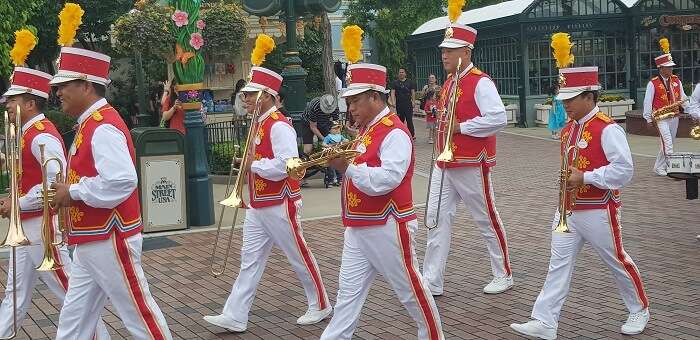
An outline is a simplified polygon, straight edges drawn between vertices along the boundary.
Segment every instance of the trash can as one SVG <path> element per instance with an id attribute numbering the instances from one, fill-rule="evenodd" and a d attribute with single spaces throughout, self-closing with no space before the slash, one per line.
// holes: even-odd
<path id="1" fill-rule="evenodd" d="M 136 153 L 136 168 L 139 180 L 139 186 L 144 232 L 150 232 L 187 229 L 187 203 L 186 188 L 187 181 L 185 161 L 185 144 L 184 137 L 178 130 L 149 127 L 141 127 L 130 130 Z"/>

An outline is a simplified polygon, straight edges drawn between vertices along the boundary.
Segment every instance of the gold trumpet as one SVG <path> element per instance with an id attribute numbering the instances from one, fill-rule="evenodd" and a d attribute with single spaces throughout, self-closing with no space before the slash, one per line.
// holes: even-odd
<path id="1" fill-rule="evenodd" d="M 571 173 L 569 169 L 569 162 L 568 160 L 570 151 L 575 150 L 576 146 L 569 146 L 564 153 L 562 157 L 559 181 L 560 181 L 559 198 L 559 220 L 557 226 L 554 230 L 555 232 L 564 233 L 570 233 L 567 221 L 567 217 L 571 215 L 572 211 L 571 210 L 575 203 L 575 195 L 571 192 L 567 185 L 567 181 Z M 576 159 L 574 159 L 572 163 L 576 164 Z M 567 202 L 567 197 L 568 199 L 568 205 Z"/>
<path id="2" fill-rule="evenodd" d="M 314 166 L 328 166 L 329 161 L 336 158 L 344 158 L 349 161 L 350 161 L 356 157 L 361 153 L 359 151 L 353 148 L 353 146 L 360 138 L 353 140 L 340 143 L 329 147 L 321 151 L 310 155 L 309 160 L 305 161 L 297 157 L 288 159 L 286 163 L 286 170 L 289 177 L 299 181 L 304 178 L 307 169 Z"/>
<path id="3" fill-rule="evenodd" d="M 431 157 L 432 161 L 428 180 L 429 184 L 426 196 L 426 202 L 424 218 L 424 225 L 429 229 L 435 229 L 438 225 L 443 190 L 444 188 L 444 179 L 445 173 L 444 168 L 441 174 L 438 202 L 434 223 L 429 223 L 428 218 L 428 214 L 430 195 L 432 184 L 433 171 L 436 161 L 445 162 L 450 162 L 454 161 L 453 142 L 454 128 L 454 124 L 456 117 L 455 111 L 456 107 L 459 84 L 459 76 L 463 58 L 459 58 L 457 64 L 453 77 L 453 86 L 451 90 L 451 95 L 449 104 L 445 114 L 447 115 L 446 119 L 447 123 L 445 140 L 442 152 L 437 158 L 435 156 L 437 148 L 437 143 L 434 145 Z"/>
<path id="4" fill-rule="evenodd" d="M 689 99 L 687 98 L 680 101 L 675 102 L 671 104 L 667 105 L 652 112 L 652 116 L 654 120 L 658 122 L 658 121 L 673 117 L 678 114 L 677 109 Z"/>
<path id="5" fill-rule="evenodd" d="M 56 243 L 53 233 L 53 225 L 52 221 L 53 217 L 51 212 L 52 208 L 50 204 L 55 195 L 55 189 L 49 188 L 48 175 L 48 164 L 55 161 L 60 168 L 55 177 L 57 183 L 62 183 L 64 178 L 63 171 L 63 163 L 58 157 L 51 157 L 45 160 L 45 144 L 39 144 L 42 176 L 43 211 L 42 220 L 42 236 L 44 255 L 42 262 L 36 269 L 39 271 L 51 271 L 59 269 L 63 266 L 60 262 L 60 259 L 55 258 L 53 250 L 53 246 L 61 246 L 65 242 L 67 231 L 64 222 L 64 208 L 58 208 L 58 227 L 62 235 L 62 240 Z"/>
<path id="6" fill-rule="evenodd" d="M 6 164 L 9 175 L 10 200 L 9 225 L 8 232 L 0 247 L 12 247 L 12 277 L 13 295 L 12 299 L 13 303 L 13 330 L 11 335 L 0 339 L 11 339 L 17 336 L 19 326 L 17 320 L 17 276 L 16 247 L 29 245 L 30 243 L 22 227 L 20 215 L 19 198 L 19 177 L 22 171 L 21 156 L 21 142 L 22 138 L 19 129 L 21 129 L 20 108 L 17 106 L 14 123 L 10 123 L 7 111 L 4 114 L 4 121 L 6 141 L 5 145 L 6 157 Z"/>
<path id="7" fill-rule="evenodd" d="M 215 239 L 212 249 L 210 265 L 210 272 L 215 278 L 223 274 L 226 268 L 230 252 L 234 230 L 233 226 L 235 225 L 240 208 L 245 208 L 242 196 L 243 192 L 244 182 L 247 176 L 247 172 L 246 165 L 250 162 L 250 158 L 255 156 L 249 151 L 254 142 L 254 136 L 257 135 L 259 126 L 258 120 L 260 115 L 260 100 L 263 92 L 258 90 L 255 102 L 255 108 L 252 117 L 251 123 L 246 140 L 245 148 L 243 152 L 242 160 L 238 169 L 234 168 L 235 156 L 232 160 L 231 170 L 229 174 L 226 192 L 229 197 L 219 202 L 222 205 L 219 217 Z M 234 208 L 234 213 L 231 231 L 230 230 L 223 264 L 217 270 L 215 266 L 216 254 L 218 247 L 224 214 L 227 207 Z M 231 186 L 234 170 L 238 173 L 232 191 Z"/>

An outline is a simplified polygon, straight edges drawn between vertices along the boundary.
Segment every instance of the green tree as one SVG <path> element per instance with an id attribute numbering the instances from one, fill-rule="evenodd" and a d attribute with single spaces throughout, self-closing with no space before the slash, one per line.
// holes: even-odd
<path id="1" fill-rule="evenodd" d="M 12 65 L 9 57 L 9 53 L 14 43 L 14 32 L 26 25 L 29 19 L 41 6 L 45 5 L 45 0 L 24 0 L 20 1 L 0 1 L 0 78 L 2 78 L 2 85 L 6 85 L 6 80 L 12 72 Z"/>
<path id="2" fill-rule="evenodd" d="M 121 16 L 131 10 L 135 0 L 70 0 L 80 5 L 85 12 L 82 19 L 82 24 L 79 29 L 79 34 L 75 37 L 85 49 L 110 52 L 110 46 L 109 33 L 111 29 L 111 25 Z M 54 16 L 58 15 L 57 11 Z"/>

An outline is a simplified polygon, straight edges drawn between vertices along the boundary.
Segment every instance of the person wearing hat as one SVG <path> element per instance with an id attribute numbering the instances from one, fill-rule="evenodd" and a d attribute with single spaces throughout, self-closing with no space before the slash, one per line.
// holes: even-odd
<path id="1" fill-rule="evenodd" d="M 328 94 L 321 95 L 323 96 L 313 98 L 308 102 L 302 115 L 304 124 L 302 127 L 302 143 L 305 156 L 312 155 L 314 148 L 314 137 L 321 143 L 330 131 L 334 120 L 338 120 L 338 102 L 335 96 Z M 305 177 L 310 177 L 319 171 L 318 169 L 309 169 Z M 307 179 L 303 179 L 300 186 L 307 187 Z M 331 175 L 330 171 L 326 171 L 325 177 L 326 181 Z"/>
<path id="2" fill-rule="evenodd" d="M 282 77 L 274 71 L 257 66 L 252 68 L 251 79 L 242 90 L 247 109 L 255 116 L 256 105 L 258 112 L 257 124 L 253 126 L 257 131 L 254 143 L 248 151 L 255 155 L 255 160 L 244 166 L 250 174 L 249 187 L 250 198 L 243 228 L 243 240 L 240 271 L 235 281 L 231 292 L 220 315 L 203 317 L 205 321 L 233 332 L 244 332 L 247 328 L 249 314 L 258 284 L 273 246 L 281 248 L 300 280 L 306 294 L 308 305 L 308 311 L 297 320 L 297 324 L 308 325 L 317 323 L 328 317 L 332 311 L 317 263 L 303 236 L 300 220 L 302 202 L 299 182 L 287 176 L 286 163 L 290 158 L 298 157 L 295 130 L 285 116 L 281 114 L 275 104 L 275 100 L 282 83 Z M 255 102 L 259 92 L 262 92 L 258 103 Z"/>
<path id="3" fill-rule="evenodd" d="M 347 142 L 349 140 L 341 134 L 343 126 L 340 122 L 335 122 L 334 121 L 329 133 L 325 137 L 321 147 L 328 148 L 343 142 Z M 342 174 L 334 169 L 329 166 L 326 170 L 326 175 L 324 180 L 326 189 L 331 185 L 335 186 L 339 186 L 342 179 Z"/>
<path id="4" fill-rule="evenodd" d="M 13 322 L 13 294 L 17 294 L 17 323 L 21 325 L 29 308 L 37 278 L 41 279 L 62 305 L 67 291 L 72 262 L 66 245 L 52 246 L 52 252 L 60 268 L 49 271 L 37 271 L 44 256 L 43 233 L 42 163 L 44 159 L 55 158 L 61 161 L 62 167 L 56 162 L 46 163 L 46 176 L 49 186 L 53 183 L 58 172 L 65 173 L 66 160 L 63 139 L 53 123 L 45 117 L 42 111 L 45 107 L 51 91 L 49 83 L 52 75 L 25 67 L 15 67 L 11 81 L 11 87 L 2 95 L 6 100 L 6 107 L 10 122 L 14 122 L 17 114 L 20 114 L 22 141 L 21 155 L 22 168 L 19 191 L 20 218 L 30 245 L 16 247 L 16 266 L 9 270 L 5 296 L 0 307 L 0 337 L 8 337 L 12 332 Z M 104 323 L 99 317 L 101 311 L 97 311 L 96 322 L 89 335 L 97 339 L 110 339 L 109 334 Z M 0 215 L 8 219 L 11 209 L 12 202 L 8 197 L 0 199 Z M 58 220 L 55 214 L 51 214 L 53 233 L 59 241 L 61 237 L 56 227 Z M 17 270 L 17 290 L 13 292 L 12 273 Z"/>
<path id="5" fill-rule="evenodd" d="M 676 66 L 671 55 L 668 40 L 662 37 L 660 44 L 665 53 L 655 58 L 655 63 L 659 71 L 659 75 L 651 79 L 647 85 L 644 99 L 643 112 L 643 116 L 649 125 L 655 125 L 659 134 L 661 145 L 654 167 L 654 172 L 660 176 L 667 176 L 668 156 L 673 153 L 673 144 L 676 136 L 679 120 L 679 108 L 674 109 L 675 114 L 667 118 L 658 121 L 651 115 L 657 110 L 680 101 L 685 101 L 687 98 L 680 80 L 677 76 L 673 74 L 673 67 Z M 686 110 L 688 110 L 688 103 L 686 102 L 680 105 Z"/>
<path id="6" fill-rule="evenodd" d="M 489 76 L 475 67 L 471 60 L 477 31 L 469 26 L 453 23 L 446 30 L 443 42 L 439 46 L 442 50 L 442 61 L 446 72 L 450 75 L 443 86 L 438 102 L 438 131 L 436 147 L 436 154 L 440 154 L 445 148 L 445 144 L 448 120 L 447 109 L 454 86 L 458 86 L 456 99 L 453 142 L 454 161 L 448 162 L 436 161 L 432 172 L 430 190 L 427 208 L 428 223 L 436 227 L 428 230 L 426 251 L 423 264 L 423 272 L 433 295 L 443 295 L 444 273 L 450 247 L 452 227 L 458 203 L 464 202 L 487 244 L 493 278 L 483 291 L 489 294 L 501 293 L 511 288 L 513 283 L 505 229 L 496 207 L 491 175 L 496 158 L 496 133 L 504 128 L 507 123 L 505 108 L 495 85 Z M 459 74 L 455 82 L 454 73 Z M 442 189 L 442 199 L 438 198 Z"/>
<path id="7" fill-rule="evenodd" d="M 351 339 L 358 322 L 363 305 L 375 276 L 380 273 L 389 284 L 418 326 L 418 339 L 444 339 L 437 306 L 419 271 L 414 246 L 414 239 L 418 226 L 412 199 L 412 181 L 415 159 L 413 143 L 410 133 L 398 116 L 387 107 L 386 68 L 379 65 L 359 63 L 348 66 L 349 84 L 342 95 L 346 100 L 349 111 L 361 128 L 359 137 L 353 147 L 361 153 L 351 162 L 344 158 L 337 158 L 330 161 L 330 165 L 345 175 L 342 187 L 342 218 L 345 228 L 344 245 L 339 277 L 339 285 L 334 314 L 320 339 Z"/>
<path id="8" fill-rule="evenodd" d="M 555 214 L 552 226 L 551 255 L 549 269 L 542 289 L 535 302 L 531 316 L 532 320 L 522 324 L 511 324 L 511 328 L 521 334 L 542 339 L 556 339 L 560 312 L 568 293 L 577 255 L 585 243 L 589 243 L 612 272 L 623 300 L 630 314 L 621 328 L 621 332 L 628 335 L 642 333 L 649 319 L 648 301 L 638 269 L 623 247 L 621 237 L 620 188 L 629 183 L 633 176 L 633 161 L 624 130 L 597 107 L 600 88 L 598 81 L 598 67 L 560 68 L 561 87 L 557 98 L 563 101 L 570 120 L 561 131 L 561 157 L 569 157 L 570 171 L 566 185 L 576 197 L 567 220 L 570 232 L 554 231 L 559 221 L 559 211 Z M 570 146 L 575 147 L 568 152 Z"/>
<path id="9" fill-rule="evenodd" d="M 151 294 L 141 263 L 143 237 L 142 233 L 143 225 L 137 186 L 138 180 L 135 168 L 135 151 L 130 132 L 119 114 L 104 98 L 109 79 L 110 57 L 97 52 L 71 47 L 62 47 L 58 69 L 50 83 L 56 90 L 63 112 L 77 118 L 78 126 L 77 134 L 69 151 L 67 183 L 53 183 L 56 193 L 52 204 L 69 210 L 69 225 L 68 242 L 74 245 L 74 263 L 64 304 L 59 317 L 57 339 L 89 339 L 101 312 L 109 299 L 130 335 L 137 339 L 172 339 L 166 320 Z"/>

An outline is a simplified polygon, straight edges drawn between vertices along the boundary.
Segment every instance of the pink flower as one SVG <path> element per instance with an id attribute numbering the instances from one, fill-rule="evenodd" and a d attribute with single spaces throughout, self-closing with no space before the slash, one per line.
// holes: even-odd
<path id="1" fill-rule="evenodd" d="M 204 44 L 204 40 L 201 34 L 201 33 L 196 32 L 191 34 L 190 39 L 190 44 L 195 50 L 199 50 Z"/>
<path id="2" fill-rule="evenodd" d="M 183 11 L 178 10 L 177 9 L 171 17 L 177 27 L 181 27 L 187 25 L 188 23 L 188 13 Z"/>
<path id="3" fill-rule="evenodd" d="M 206 26 L 204 21 L 201 19 L 196 22 L 196 27 L 201 30 L 203 30 L 205 27 Z"/>

